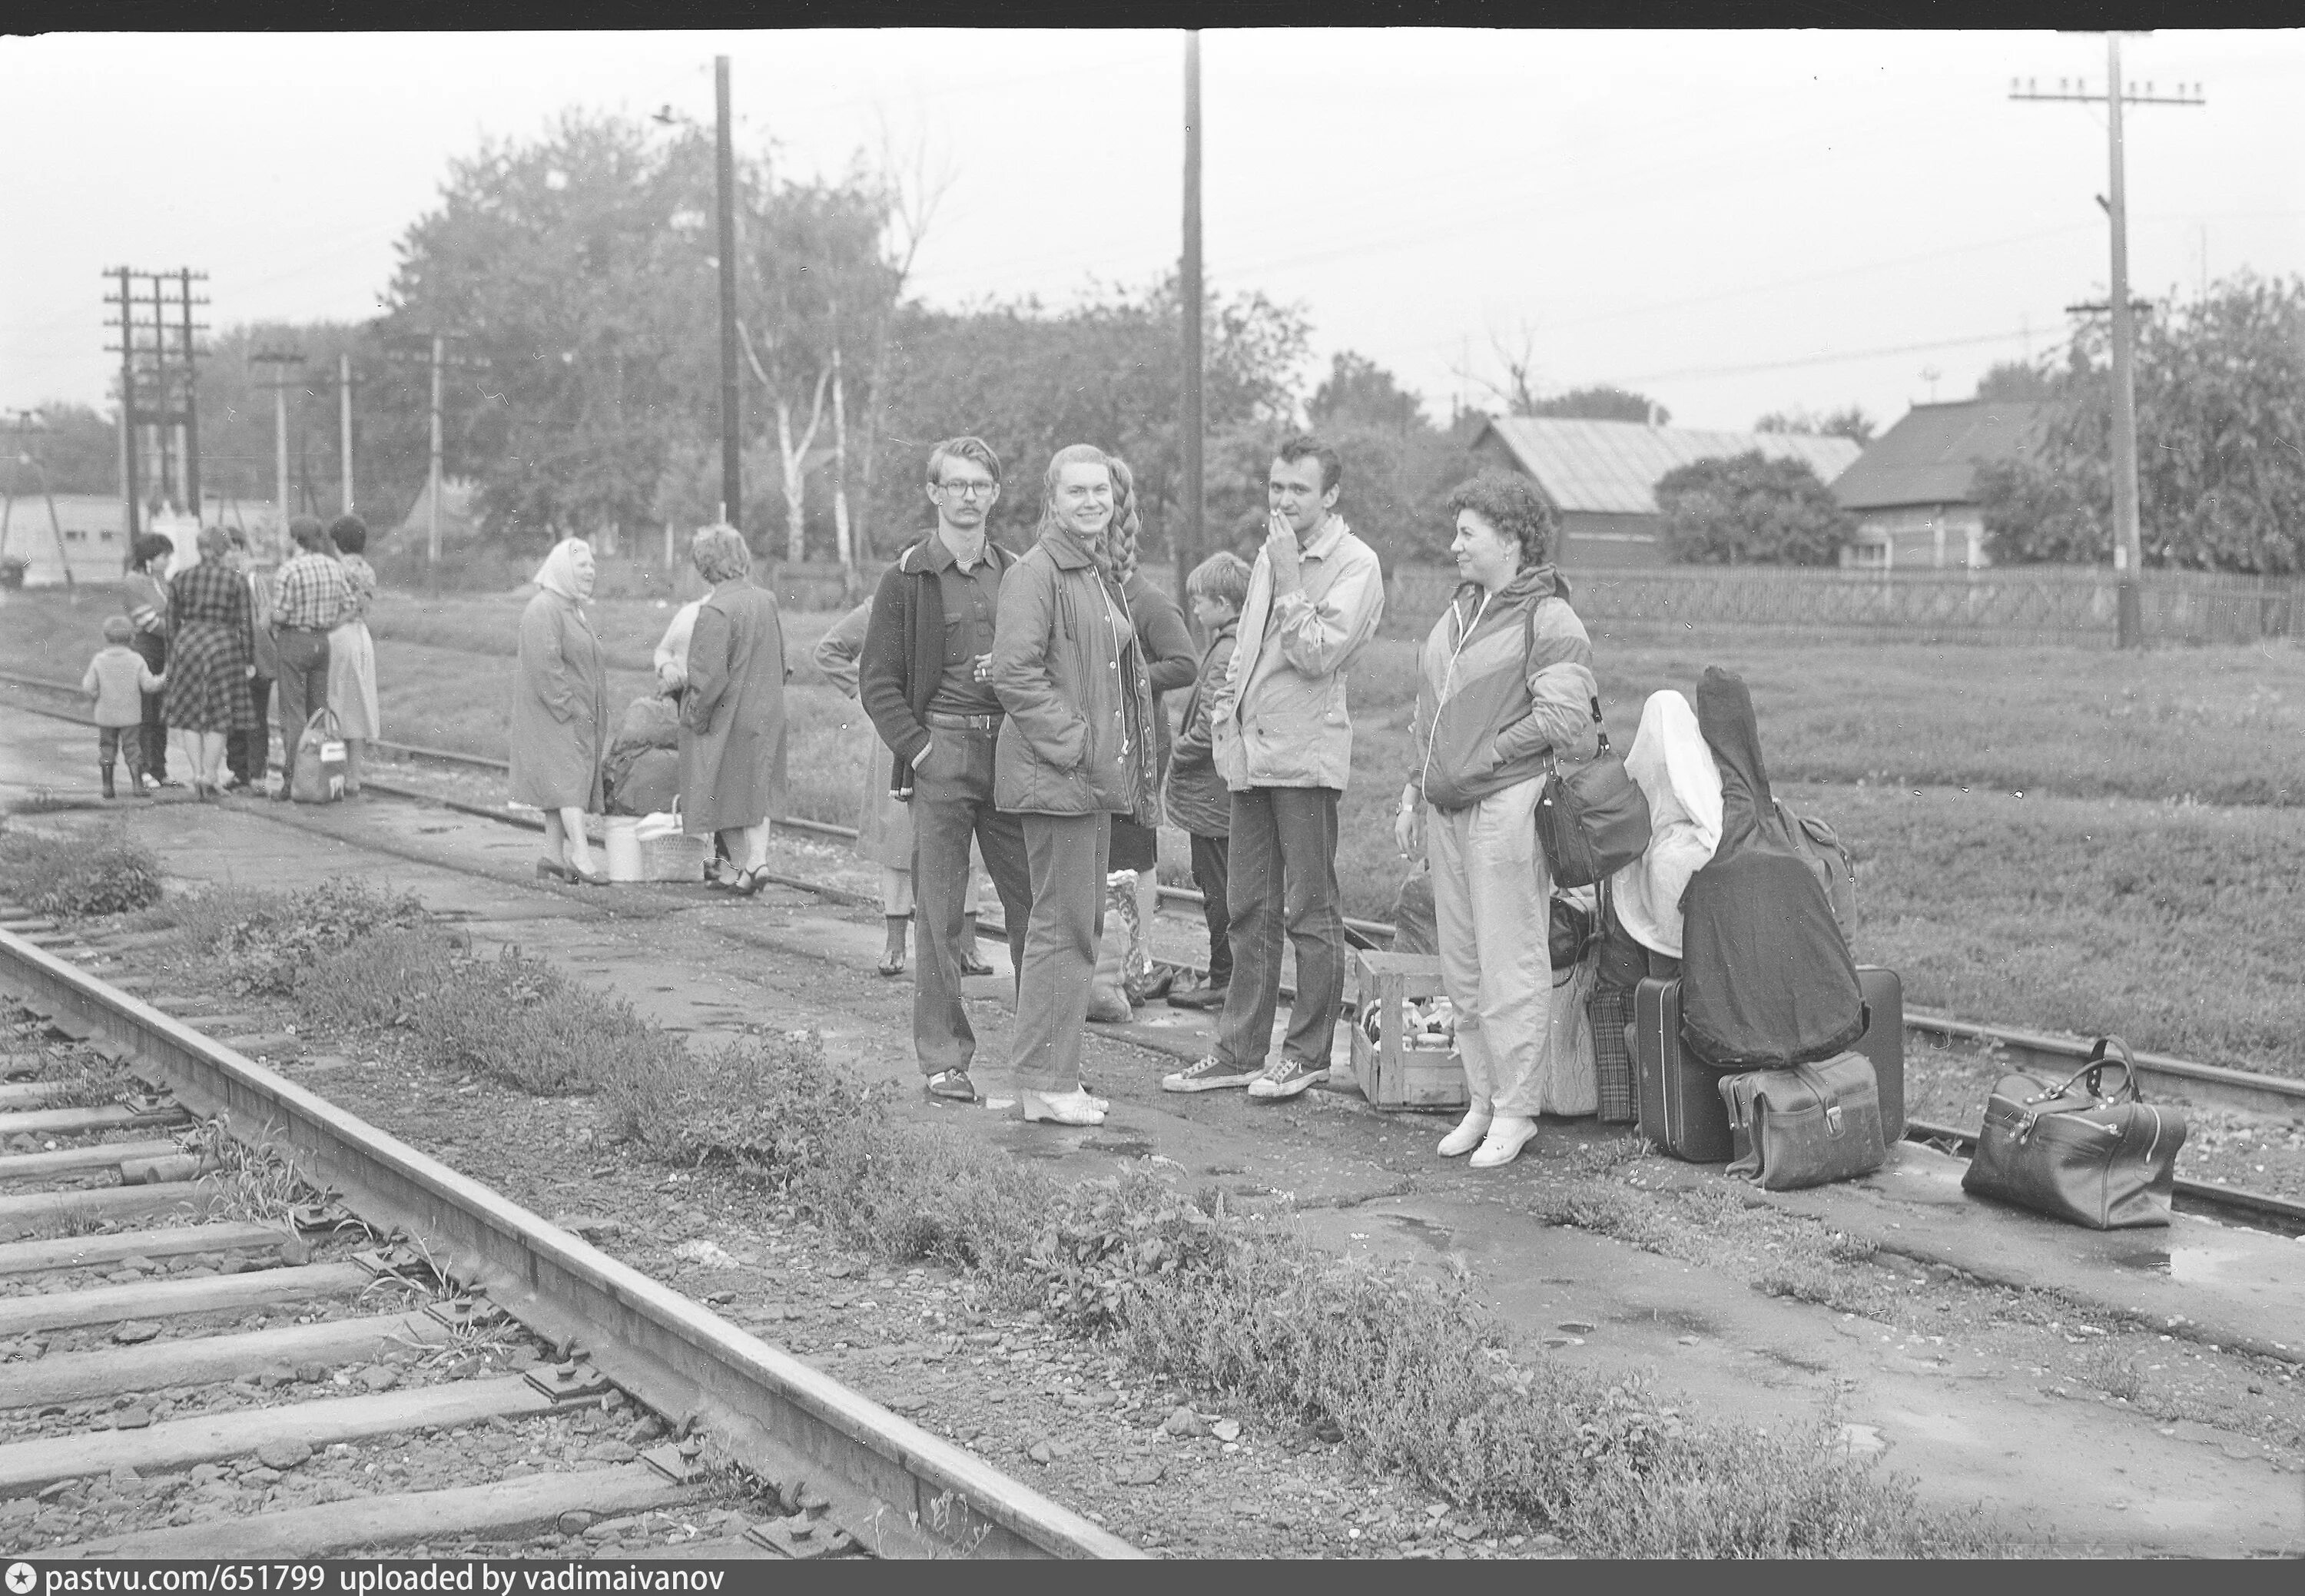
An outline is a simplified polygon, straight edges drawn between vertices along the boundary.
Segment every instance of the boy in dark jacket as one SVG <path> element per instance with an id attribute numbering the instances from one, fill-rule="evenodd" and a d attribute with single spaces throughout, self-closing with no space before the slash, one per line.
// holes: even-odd
<path id="1" fill-rule="evenodd" d="M 1232 962 L 1229 932 L 1227 890 L 1230 793 L 1213 764 L 1208 705 L 1211 695 L 1222 681 L 1232 655 L 1251 569 L 1245 561 L 1227 550 L 1209 558 L 1190 573 L 1187 587 L 1194 619 L 1207 639 L 1194 685 L 1187 695 L 1171 753 L 1164 796 L 1168 819 L 1190 835 L 1193 879 L 1203 895 L 1210 943 L 1209 973 L 1204 984 L 1170 994 L 1170 1006 L 1203 1011 L 1223 1004 L 1229 989 Z"/>

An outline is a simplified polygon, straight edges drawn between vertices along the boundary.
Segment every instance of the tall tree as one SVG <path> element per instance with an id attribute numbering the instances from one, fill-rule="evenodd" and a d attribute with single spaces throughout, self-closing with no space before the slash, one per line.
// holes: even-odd
<path id="1" fill-rule="evenodd" d="M 1307 416 L 1316 427 L 1343 419 L 1376 425 L 1392 425 L 1403 431 L 1429 425 L 1419 397 L 1400 388 L 1392 373 L 1357 352 L 1344 351 L 1333 355 L 1330 374 L 1319 384 L 1306 405 Z"/>
<path id="2" fill-rule="evenodd" d="M 2199 300 L 2175 303 L 2139 321 L 2135 370 L 2140 519 L 2146 564 L 2262 574 L 2305 572 L 2305 277 L 2265 278 L 2245 272 L 2218 284 Z M 2058 374 L 2039 447 L 2029 459 L 1981 475 L 1989 549 L 1999 563 L 2107 559 L 2111 550 L 2110 388 L 2107 330 L 2098 325 L 2078 334 Z"/>

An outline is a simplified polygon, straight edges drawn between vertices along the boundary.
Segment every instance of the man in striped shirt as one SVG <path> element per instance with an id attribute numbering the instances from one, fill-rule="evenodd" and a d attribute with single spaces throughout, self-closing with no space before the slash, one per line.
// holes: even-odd
<path id="1" fill-rule="evenodd" d="M 328 634 L 355 602 L 350 585 L 338 562 L 327 555 L 327 534 L 318 518 L 300 515 L 290 523 L 290 535 L 299 552 L 282 566 L 276 577 L 271 626 L 278 659 L 277 689 L 281 711 L 284 749 L 284 780 L 276 797 L 285 798 L 292 789 L 298 739 L 310 715 L 327 706 L 329 659 Z"/>

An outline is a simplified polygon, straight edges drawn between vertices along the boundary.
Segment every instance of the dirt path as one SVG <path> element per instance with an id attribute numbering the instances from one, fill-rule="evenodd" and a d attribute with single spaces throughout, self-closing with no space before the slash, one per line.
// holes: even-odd
<path id="1" fill-rule="evenodd" d="M 970 1109 L 913 1099 L 908 1108 L 1076 1179 L 1145 1163 L 1248 1200 L 1293 1207 L 1312 1234 L 1340 1250 L 1461 1276 L 1527 1340 L 1592 1368 L 1643 1372 L 1695 1412 L 1790 1425 L 1829 1416 L 1854 1453 L 1883 1455 L 1935 1505 L 1983 1503 L 2020 1538 L 2053 1532 L 2060 1548 L 2234 1555 L 2305 1548 L 2305 1416 L 2291 1336 L 2305 1245 L 2190 1229 L 2131 1239 L 2129 1263 L 2079 1246 L 2076 1233 L 2016 1216 L 1933 1265 L 1901 1253 L 1900 1233 L 1944 1208 L 1937 1156 L 1908 1147 L 1889 1179 L 1776 1205 L 1713 1173 L 1642 1154 L 1614 1127 L 1553 1121 L 1516 1166 L 1481 1175 L 1433 1156 L 1441 1122 L 1377 1114 L 1344 1092 L 1266 1108 L 1233 1093 L 1171 1098 L 1156 1081 L 1199 1037 L 1184 1016 L 1144 1037 L 1162 1050 L 1093 1035 L 1088 1068 L 1115 1111 L 1099 1131 L 1058 1133 L 1008 1115 L 1006 972 L 970 983 L 983 1105 Z M 835 1313 L 871 1303 L 893 1327 L 877 1348 L 821 1347 L 828 1366 L 873 1395 L 893 1394 L 1073 1501 L 1100 1503 L 1117 1532 L 1192 1552 L 1484 1550 L 1479 1525 L 1434 1536 L 1422 1504 L 1391 1499 L 1365 1523 L 1366 1490 L 1314 1443 L 1273 1462 L 1277 1437 L 1174 1438 L 1151 1426 L 1173 1397 L 1083 1352 L 985 1319 L 957 1281 L 863 1273 L 790 1228 L 737 1234 L 660 1176 L 601 1148 L 583 1102 L 536 1105 L 473 1081 L 451 1089 L 352 1063 L 313 1084 L 546 1212 L 624 1217 L 655 1201 L 676 1223 L 636 1238 L 633 1259 L 770 1336 L 816 1355 Z M 532 836 L 453 812 L 378 799 L 319 812 L 257 804 L 144 806 L 125 822 L 183 878 L 292 889 L 347 873 L 418 892 L 433 909 L 471 916 L 476 944 L 516 942 L 702 1041 L 756 1028 L 821 1030 L 829 1051 L 872 1077 L 911 1080 L 908 984 L 875 977 L 880 916 L 777 888 L 739 903 L 695 889 L 548 890 L 533 878 Z M 80 730 L 6 713 L 0 781 L 66 781 L 83 762 Z M 798 876 L 840 867 L 838 849 L 778 839 L 776 866 Z M 490 1129 L 552 1120 L 562 1140 L 515 1158 Z M 2273 1283 L 2273 1305 L 2253 1304 L 2245 1276 Z M 2211 1279 L 2218 1248 L 2245 1260 Z"/>

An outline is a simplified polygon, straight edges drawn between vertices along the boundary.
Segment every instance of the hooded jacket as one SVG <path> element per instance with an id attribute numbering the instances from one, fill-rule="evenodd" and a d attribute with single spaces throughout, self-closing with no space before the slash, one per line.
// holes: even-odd
<path id="1" fill-rule="evenodd" d="M 1550 564 L 1523 570 L 1494 595 L 1466 582 L 1432 630 L 1420 653 L 1417 702 L 1411 725 L 1412 758 L 1408 784 L 1433 807 L 1456 811 L 1544 772 L 1548 750 L 1565 757 L 1585 757 L 1593 747 L 1591 714 L 1597 690 L 1587 634 L 1567 601 L 1567 585 Z"/>
<path id="2" fill-rule="evenodd" d="M 994 793 L 998 807 L 1014 813 L 1068 815 L 1110 812 L 1155 824 L 1158 814 L 1151 686 L 1125 597 L 1075 534 L 1058 525 L 1050 529 L 1003 576 L 989 677 L 1005 712 L 995 747 Z"/>
<path id="3" fill-rule="evenodd" d="M 1347 703 L 1348 668 L 1379 627 L 1385 601 L 1379 557 L 1332 513 L 1302 548 L 1301 591 L 1277 596 L 1270 554 L 1261 548 L 1252 567 L 1233 655 L 1209 704 L 1213 764 L 1232 792 L 1259 788 L 1322 788 L 1344 790 L 1350 773 L 1352 731 Z"/>

